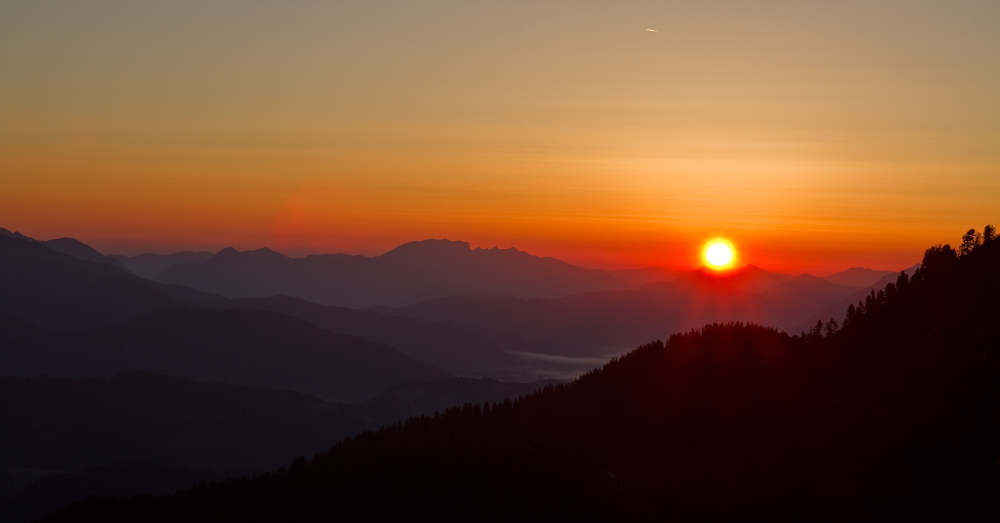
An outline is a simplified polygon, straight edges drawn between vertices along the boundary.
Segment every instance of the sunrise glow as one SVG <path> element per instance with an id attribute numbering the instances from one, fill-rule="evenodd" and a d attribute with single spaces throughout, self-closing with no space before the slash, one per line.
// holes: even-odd
<path id="1" fill-rule="evenodd" d="M 735 249 L 731 243 L 722 239 L 715 239 L 706 243 L 703 253 L 703 258 L 706 266 L 716 270 L 722 270 L 730 268 L 735 264 Z"/>
<path id="2" fill-rule="evenodd" d="M 987 222 L 997 206 L 1000 66 L 996 2 L 950 2 L 919 10 L 867 2 L 774 5 L 764 9 L 737 1 L 715 8 L 697 3 L 588 3 L 575 8 L 572 24 L 561 9 L 517 0 L 496 5 L 487 16 L 479 3 L 394 4 L 325 2 L 265 3 L 231 19 L 229 3 L 208 0 L 194 4 L 109 4 L 108 9 L 49 9 L 42 3 L 5 3 L 0 9 L 0 55 L 5 72 L 0 94 L 0 226 L 38 238 L 74 237 L 107 254 L 272 248 L 289 255 L 336 253 L 378 255 L 406 242 L 431 238 L 461 239 L 477 247 L 513 247 L 588 268 L 633 269 L 655 266 L 687 271 L 702 266 L 702 244 L 722 231 L 739 238 L 739 259 L 776 272 L 830 274 L 851 266 L 896 270 L 916 264 L 927 245 L 946 242 L 956 230 Z"/>

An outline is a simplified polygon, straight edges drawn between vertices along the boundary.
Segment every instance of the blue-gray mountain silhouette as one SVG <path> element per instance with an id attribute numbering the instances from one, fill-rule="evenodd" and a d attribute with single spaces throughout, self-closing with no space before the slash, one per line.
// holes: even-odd
<path id="1" fill-rule="evenodd" d="M 394 317 L 371 311 L 320 305 L 282 295 L 264 298 L 234 299 L 216 303 L 215 307 L 273 311 L 303 320 L 326 330 L 356 336 L 388 345 L 415 359 L 435 366 L 455 375 L 470 376 L 495 376 L 504 375 L 515 370 L 518 362 L 496 344 L 480 336 L 461 329 L 453 322 L 444 321 L 428 323 L 405 317 Z"/>
<path id="2" fill-rule="evenodd" d="M 868 268 L 858 267 L 851 268 L 822 277 L 830 282 L 857 288 L 862 288 L 874 285 L 882 279 L 888 276 L 896 276 L 899 272 L 884 270 L 876 270 Z"/>
<path id="3" fill-rule="evenodd" d="M 182 251 L 166 255 L 150 253 L 132 256 L 109 254 L 108 257 L 116 260 L 134 274 L 149 279 L 154 279 L 171 266 L 179 264 L 198 264 L 212 257 L 215 253 L 204 251 Z"/>
<path id="4" fill-rule="evenodd" d="M 796 325 L 820 309 L 853 293 L 855 289 L 808 275 L 794 276 L 766 271 L 751 265 L 720 274 L 700 268 L 670 282 L 650 283 L 628 291 L 592 292 L 555 299 L 520 299 L 508 297 L 451 296 L 429 300 L 402 308 L 380 307 L 374 309 L 385 314 L 406 316 L 428 322 L 453 321 L 461 328 L 481 335 L 508 350 L 575 356 L 588 356 L 621 352 L 651 339 L 663 339 L 668 333 L 683 331 L 709 323 L 736 321 L 747 321 L 778 326 L 784 328 Z"/>
<path id="5" fill-rule="evenodd" d="M 184 287 L 159 284 L 136 276 L 112 264 L 85 260 L 55 251 L 45 243 L 0 234 L 0 310 L 27 321 L 59 329 L 69 330 L 115 324 L 153 311 L 186 306 L 197 306 L 220 298 Z"/>
<path id="6" fill-rule="evenodd" d="M 282 296 L 251 300 L 229 300 L 183 287 L 155 283 L 108 264 L 88 261 L 53 251 L 46 243 L 0 235 L 0 311 L 30 322 L 60 330 L 76 330 L 116 324 L 160 310 L 203 307 L 270 310 L 299 318 L 327 330 L 361 337 L 396 347 L 405 354 L 419 361 L 444 368 L 450 373 L 467 376 L 503 375 L 515 362 L 494 344 L 477 335 L 463 331 L 453 324 L 441 323 L 430 325 L 412 319 L 391 317 L 372 312 L 322 306 Z"/>
<path id="7" fill-rule="evenodd" d="M 380 256 L 370 257 L 355 255 L 314 255 L 293 259 L 266 248 L 242 252 L 229 247 L 202 262 L 174 265 L 155 278 L 159 282 L 181 285 L 231 298 L 265 297 L 282 294 L 321 304 L 359 308 L 380 305 L 406 305 L 436 297 L 460 295 L 495 295 L 527 298 L 563 296 L 597 290 L 622 290 L 643 283 L 676 277 L 673 272 L 662 269 L 630 271 L 611 271 L 581 268 L 552 258 L 541 258 L 516 249 L 473 249 L 465 242 L 442 240 L 426 240 L 404 244 Z"/>
<path id="8" fill-rule="evenodd" d="M 0 228 L 0 236 L 5 236 L 43 244 L 54 251 L 68 255 L 78 259 L 107 264 L 123 269 L 126 267 L 117 260 L 104 255 L 95 249 L 73 238 L 62 238 L 40 241 L 17 232 L 12 232 L 4 228 Z"/>

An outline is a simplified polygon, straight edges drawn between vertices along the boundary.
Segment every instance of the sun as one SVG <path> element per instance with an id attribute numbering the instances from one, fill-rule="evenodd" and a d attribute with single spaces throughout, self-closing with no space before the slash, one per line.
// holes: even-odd
<path id="1" fill-rule="evenodd" d="M 715 270 L 722 270 L 730 268 L 735 264 L 736 255 L 734 246 L 729 241 L 722 239 L 713 239 L 705 244 L 702 254 L 705 264 L 709 267 Z"/>

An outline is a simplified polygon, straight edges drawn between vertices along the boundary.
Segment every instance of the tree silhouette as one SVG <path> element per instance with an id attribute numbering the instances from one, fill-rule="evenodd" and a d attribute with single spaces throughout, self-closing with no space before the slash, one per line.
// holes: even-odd
<path id="1" fill-rule="evenodd" d="M 982 243 L 983 235 L 974 229 L 969 229 L 963 236 L 961 245 L 959 251 L 960 256 L 964 256 L 970 253 L 978 246 Z"/>
<path id="2" fill-rule="evenodd" d="M 982 235 L 984 243 L 990 242 L 996 239 L 996 229 L 992 224 L 987 224 L 984 228 Z"/>

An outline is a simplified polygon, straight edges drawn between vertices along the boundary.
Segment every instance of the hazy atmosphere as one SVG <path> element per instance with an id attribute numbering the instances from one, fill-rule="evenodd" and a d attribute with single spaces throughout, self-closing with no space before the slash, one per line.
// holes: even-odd
<path id="1" fill-rule="evenodd" d="M 0 1 L 0 523 L 435 522 L 771 522 L 1000 521 L 1000 56 L 1000 1 L 546 1 Z"/>
<path id="2" fill-rule="evenodd" d="M 700 243 L 720 234 L 737 243 L 747 262 L 789 272 L 831 273 L 851 265 L 898 270 L 917 262 L 923 249 L 996 210 L 1000 181 L 1000 5 L 993 1 L 917 2 L 381 2 L 208 2 L 7 2 L 0 9 L 0 177 L 0 223 L 35 237 L 74 236 L 104 251 L 123 254 L 269 247 L 294 255 L 330 252 L 380 254 L 405 241 L 437 237 L 468 241 L 475 247 L 513 247 L 591 267 L 697 267 Z"/>

